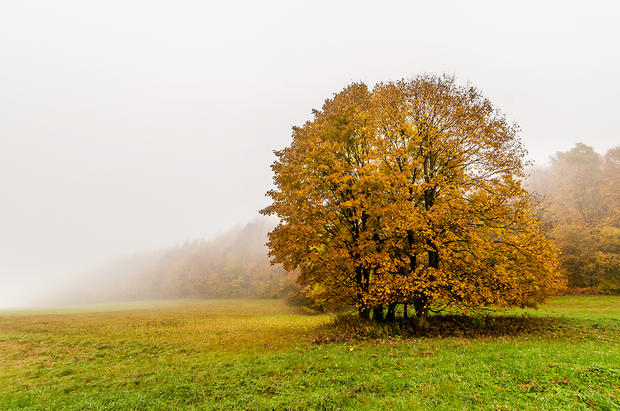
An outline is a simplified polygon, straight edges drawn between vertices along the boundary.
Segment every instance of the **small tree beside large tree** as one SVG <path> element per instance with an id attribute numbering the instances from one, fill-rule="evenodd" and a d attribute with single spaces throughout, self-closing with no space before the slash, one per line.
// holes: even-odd
<path id="1" fill-rule="evenodd" d="M 352 84 L 326 102 L 321 111 L 314 111 L 314 119 L 293 130 L 293 144 L 276 154 L 278 158 L 273 166 L 275 189 L 268 193 L 274 202 L 261 213 L 279 216 L 281 222 L 268 236 L 273 261 L 299 273 L 299 280 L 312 298 L 329 304 L 356 307 L 363 318 L 393 319 L 398 305 L 413 309 L 417 317 L 425 317 L 432 307 L 535 306 L 562 287 L 555 247 L 544 235 L 528 195 L 522 185 L 525 152 L 519 140 L 517 127 L 510 124 L 474 87 L 457 85 L 453 77 L 425 75 L 410 80 L 382 83 L 369 90 L 365 84 Z"/>

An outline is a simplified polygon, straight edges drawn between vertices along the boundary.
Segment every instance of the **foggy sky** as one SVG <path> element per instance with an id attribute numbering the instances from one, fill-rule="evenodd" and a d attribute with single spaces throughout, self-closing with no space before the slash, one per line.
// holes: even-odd
<path id="1" fill-rule="evenodd" d="M 291 125 L 301 125 L 322 102 L 350 82 L 394 80 L 426 72 L 455 74 L 460 82 L 470 81 L 522 128 L 523 142 L 533 160 L 542 165 L 556 150 L 567 150 L 579 140 L 601 152 L 620 143 L 616 122 L 620 107 L 620 34 L 617 2 L 519 1 L 512 2 L 314 1 L 245 2 L 233 1 L 18 1 L 0 1 L 0 306 L 24 304 L 68 277 L 120 254 L 162 248 L 193 238 L 208 238 L 237 223 L 251 220 L 267 202 L 264 194 L 271 186 L 272 150 L 289 145 Z"/>

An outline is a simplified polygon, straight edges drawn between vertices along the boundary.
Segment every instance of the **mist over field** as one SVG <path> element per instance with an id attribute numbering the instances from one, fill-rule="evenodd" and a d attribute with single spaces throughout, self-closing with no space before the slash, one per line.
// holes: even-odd
<path id="1" fill-rule="evenodd" d="M 587 7 L 578 2 L 408 2 L 404 1 L 366 2 L 268 2 L 130 1 L 126 2 L 16 1 L 0 5 L 0 308 L 152 298 L 201 297 L 285 297 L 295 291 L 294 280 L 280 266 L 269 266 L 264 242 L 275 221 L 260 219 L 257 211 L 270 203 L 264 194 L 272 187 L 273 152 L 291 143 L 291 128 L 312 119 L 312 109 L 353 81 L 373 84 L 428 73 L 448 73 L 462 83 L 470 82 L 521 127 L 521 137 L 529 159 L 544 168 L 556 152 L 567 152 L 581 141 L 602 156 L 620 143 L 615 118 L 620 110 L 620 51 L 617 3 L 598 1 Z M 611 248 L 617 233 L 606 222 L 599 225 Z M 540 192 L 558 185 L 538 170 Z M 557 233 L 559 241 L 570 241 L 573 231 Z M 600 183 L 602 199 L 608 191 L 606 176 Z"/>
<path id="2" fill-rule="evenodd" d="M 119 257 L 88 271 L 50 292 L 41 302 L 50 305 L 103 303 L 141 300 L 195 298 L 285 298 L 294 296 L 300 288 L 296 285 L 294 273 L 288 273 L 279 265 L 270 265 L 266 247 L 267 233 L 275 224 L 271 219 L 258 218 L 248 224 L 236 227 L 209 240 L 190 241 L 165 249 Z"/>

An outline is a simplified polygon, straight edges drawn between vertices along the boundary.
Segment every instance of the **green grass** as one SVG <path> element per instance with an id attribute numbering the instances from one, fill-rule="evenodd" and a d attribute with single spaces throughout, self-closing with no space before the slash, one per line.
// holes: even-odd
<path id="1" fill-rule="evenodd" d="M 309 408 L 400 409 L 620 409 L 620 297 L 560 297 L 538 310 L 513 310 L 493 315 L 492 322 L 471 321 L 461 329 L 409 337 L 373 325 L 365 336 L 347 335 L 339 343 L 315 344 L 327 335 L 340 336 L 341 328 L 330 325 L 334 317 L 304 315 L 276 300 L 228 300 L 148 302 L 130 305 L 74 308 L 70 311 L 0 313 L 0 409 L 169 409 L 173 408 L 218 409 L 305 409 Z M 486 332 L 477 332 L 475 327 L 492 327 Z M 528 325 L 513 331 L 509 328 L 522 323 Z M 368 338 L 369 333 L 379 333 L 377 338 Z"/>

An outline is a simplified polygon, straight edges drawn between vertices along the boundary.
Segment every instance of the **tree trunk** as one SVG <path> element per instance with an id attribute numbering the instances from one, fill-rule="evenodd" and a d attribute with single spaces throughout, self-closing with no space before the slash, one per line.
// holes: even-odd
<path id="1" fill-rule="evenodd" d="M 426 318 L 428 314 L 428 310 L 427 301 L 426 297 L 420 297 L 414 300 L 414 305 L 416 318 L 420 319 L 422 318 Z"/>
<path id="2" fill-rule="evenodd" d="M 407 308 L 408 310 L 407 303 L 404 303 L 403 306 L 403 317 L 404 319 L 408 319 L 408 313 Z"/>
<path id="3" fill-rule="evenodd" d="M 427 253 L 428 253 L 428 261 L 429 267 L 436 269 L 440 268 L 439 267 L 439 254 L 436 246 L 432 241 L 428 240 L 426 241 L 427 245 L 430 248 Z"/>
<path id="4" fill-rule="evenodd" d="M 355 279 L 358 289 L 357 296 L 357 300 L 359 307 L 359 317 L 366 320 L 370 320 L 370 308 L 364 303 L 364 298 L 367 293 L 368 289 L 369 275 L 369 269 L 364 269 L 361 265 L 356 268 L 356 274 Z"/>
<path id="5" fill-rule="evenodd" d="M 362 308 L 363 304 L 363 296 L 364 298 L 363 289 L 363 270 L 361 266 L 357 266 L 355 269 L 355 280 L 357 287 L 357 294 L 356 296 L 357 302 Z"/>
<path id="6" fill-rule="evenodd" d="M 373 310 L 373 320 L 379 322 L 380 322 L 384 320 L 383 305 L 382 305 L 375 307 Z"/>
<path id="7" fill-rule="evenodd" d="M 398 303 L 389 303 L 388 305 L 388 309 L 386 317 L 387 322 L 388 321 L 394 321 L 395 319 L 395 311 L 397 304 Z"/>
<path id="8" fill-rule="evenodd" d="M 370 319 L 370 308 L 369 308 L 365 306 L 359 308 L 359 316 L 361 319 L 368 320 Z"/>

